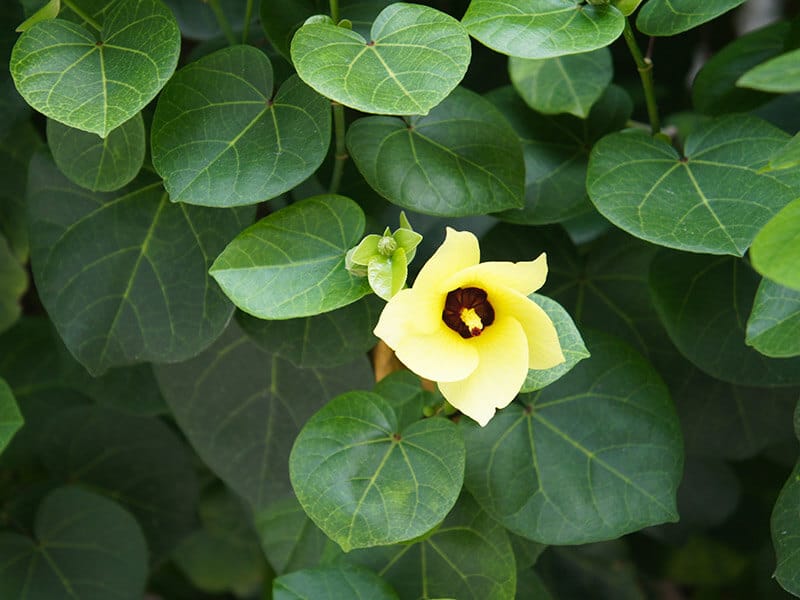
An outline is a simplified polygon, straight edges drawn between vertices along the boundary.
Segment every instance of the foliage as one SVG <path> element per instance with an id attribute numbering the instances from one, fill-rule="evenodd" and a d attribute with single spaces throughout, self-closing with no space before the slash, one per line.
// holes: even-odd
<path id="1" fill-rule="evenodd" d="M 0 520 L 0 597 L 21 600 L 339 598 L 389 599 L 780 598 L 800 594 L 800 12 L 789 2 L 772 23 L 755 23 L 746 0 L 71 0 L 0 1 Z M 519 368 L 520 393 L 483 427 L 446 402 L 436 384 L 409 372 L 373 333 L 387 301 L 401 307 L 398 322 L 455 335 L 440 306 L 420 292 L 416 311 L 403 313 L 408 290 L 447 287 L 450 266 L 479 282 L 493 278 L 554 326 L 565 361 L 549 369 Z M 448 256 L 427 286 L 414 286 L 417 273 L 441 245 L 447 226 L 478 235 L 482 256 Z M 540 253 L 544 286 L 526 299 L 515 280 Z M 449 357 L 423 369 L 441 374 L 445 392 L 463 365 Z M 472 306 L 460 317 L 474 337 L 495 322 Z M 495 348 L 493 374 L 521 360 Z M 478 399 L 510 385 L 489 380 Z"/>

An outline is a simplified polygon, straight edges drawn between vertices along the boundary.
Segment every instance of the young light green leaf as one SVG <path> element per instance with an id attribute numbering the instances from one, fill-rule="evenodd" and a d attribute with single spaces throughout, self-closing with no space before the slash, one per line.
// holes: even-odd
<path id="1" fill-rule="evenodd" d="M 568 0 L 472 0 L 462 22 L 470 34 L 488 47 L 501 53 L 517 57 L 538 59 L 586 52 L 607 46 L 622 34 L 625 18 L 619 10 L 610 4 L 597 4 Z"/>
<path id="2" fill-rule="evenodd" d="M 297 31 L 291 43 L 292 61 L 301 79 L 322 95 L 362 112 L 397 115 L 425 115 L 451 92 L 465 75 L 471 54 L 469 37 L 460 23 L 448 15 L 426 6 L 394 2 L 383 10 L 373 22 L 369 41 L 357 32 L 331 24 L 318 23 L 306 24 Z"/>
<path id="3" fill-rule="evenodd" d="M 737 82 L 737 86 L 770 92 L 783 93 L 800 92 L 800 49 L 796 49 L 771 59 L 751 69 L 741 76 Z"/>
<path id="4" fill-rule="evenodd" d="M 746 0 L 704 0 L 700 2 L 693 0 L 648 0 L 640 11 L 635 24 L 640 32 L 653 36 L 669 36 L 686 31 L 711 20 L 742 4 Z"/>
<path id="5" fill-rule="evenodd" d="M 796 191 L 773 178 L 759 173 L 768 156 L 788 141 L 786 134 L 766 122 L 754 117 L 737 115 L 718 119 L 692 133 L 686 141 L 683 158 L 672 146 L 639 130 L 629 130 L 605 137 L 592 148 L 587 176 L 587 188 L 591 199 L 600 212 L 614 224 L 636 236 L 657 244 L 688 251 L 715 254 L 743 255 L 763 225 L 796 196 Z"/>
<path id="6" fill-rule="evenodd" d="M 98 38 L 82 26 L 63 19 L 53 19 L 41 22 L 22 34 L 14 47 L 11 59 L 11 72 L 18 90 L 29 104 L 47 116 L 66 125 L 106 137 L 110 132 L 135 115 L 155 97 L 175 70 L 180 49 L 180 33 L 172 12 L 159 0 L 118 0 L 107 14 Z"/>
<path id="7" fill-rule="evenodd" d="M 499 413 L 484 429 L 462 421 L 468 451 L 465 485 L 488 513 L 516 534 L 547 544 L 576 544 L 615 538 L 649 525 L 678 520 L 674 499 L 682 471 L 683 453 L 679 424 L 666 387 L 652 367 L 630 347 L 608 336 L 592 334 L 587 341 L 593 357 L 578 364 L 569 374 L 539 392 L 521 397 L 521 404 L 514 403 Z"/>
<path id="8" fill-rule="evenodd" d="M 270 199 L 293 188 L 311 175 L 322 163 L 330 142 L 330 103 L 310 89 L 296 77 L 289 78 L 275 94 L 271 63 L 265 54 L 252 46 L 234 46 L 213 53 L 181 69 L 165 88 L 159 99 L 153 121 L 152 138 L 153 166 L 163 178 L 172 201 L 209 206 L 233 206 L 251 204 Z"/>
<path id="9" fill-rule="evenodd" d="M 782 170 L 800 166 L 800 133 L 797 133 L 784 147 L 780 149 L 771 156 L 768 164 L 765 170 Z"/>
<path id="10" fill-rule="evenodd" d="M 442 521 L 456 502 L 463 483 L 464 447 L 460 433 L 451 421 L 441 418 L 424 419 L 400 430 L 394 410 L 381 396 L 370 392 L 349 392 L 336 398 L 313 416 L 303 428 L 293 446 L 289 462 L 292 485 L 299 501 L 310 518 L 347 553 L 351 549 L 386 545 L 410 540 L 427 532 Z"/>
<path id="11" fill-rule="evenodd" d="M 391 256 L 381 256 L 373 258 L 368 264 L 368 279 L 371 289 L 383 300 L 388 301 L 405 286 L 408 272 L 405 251 L 401 248 L 397 248 Z"/>
<path id="12" fill-rule="evenodd" d="M 784 287 L 765 278 L 759 286 L 747 324 L 747 332 L 746 343 L 765 355 L 772 357 L 788 357 L 800 355 L 800 291 Z"/>
<path id="13" fill-rule="evenodd" d="M 55 162 L 61 171 L 73 182 L 92 191 L 114 191 L 128 184 L 137 175 L 143 164 L 145 155 L 145 130 L 141 113 L 113 130 L 104 138 L 99 138 L 93 134 L 69 127 L 51 119 L 47 123 L 47 141 Z"/>
<path id="14" fill-rule="evenodd" d="M 53 19 L 57 17 L 61 8 L 61 0 L 49 0 L 49 1 L 17 27 L 16 32 L 22 32 L 26 31 L 38 23 L 46 20 Z"/>
<path id="15" fill-rule="evenodd" d="M 39 600 L 61 598 L 79 598 L 87 600 L 98 600 L 113 597 L 120 600 L 140 600 L 144 594 L 147 575 L 147 547 L 140 528 L 134 518 L 113 501 L 74 486 L 60 487 L 48 495 L 37 509 L 33 539 L 14 533 L 0 532 L 0 597 L 18 600 Z"/>
<path id="16" fill-rule="evenodd" d="M 21 299 L 28 287 L 28 277 L 25 269 L 12 252 L 4 236 L 0 232 L 0 332 L 4 331 L 14 324 L 22 313 Z"/>
<path id="17" fill-rule="evenodd" d="M 398 600 L 398 596 L 385 581 L 371 571 L 354 565 L 340 564 L 340 565 L 311 568 L 293 572 L 276 578 L 273 582 L 272 591 L 274 600 L 303 600 L 311 598 L 315 600 L 339 600 L 345 589 L 348 597 L 354 600 Z"/>
<path id="18" fill-rule="evenodd" d="M 584 119 L 589 115 L 590 108 L 600 98 L 613 78 L 613 68 L 610 51 L 606 47 L 591 52 L 544 59 L 528 59 L 513 57 L 509 58 L 509 72 L 512 83 L 519 94 L 532 109 L 544 114 L 568 113 Z"/>
<path id="19" fill-rule="evenodd" d="M 348 305 L 370 292 L 368 281 L 348 273 L 344 266 L 346 252 L 359 241 L 364 231 L 365 217 L 360 207 L 350 199 L 335 195 L 323 195 L 306 199 L 267 216 L 238 235 L 215 260 L 210 272 L 225 293 L 239 308 L 256 317 L 267 319 L 286 319 L 316 315 Z"/>
<path id="20" fill-rule="evenodd" d="M 365 117 L 353 123 L 347 131 L 347 147 L 356 165 L 372 188 L 397 205 L 422 213 L 444 216 L 461 216 L 483 214 L 521 206 L 525 170 L 521 148 L 516 135 L 500 113 L 487 101 L 474 93 L 458 87 L 451 95 L 425 117 L 408 121 L 392 117 Z"/>
<path id="21" fill-rule="evenodd" d="M 24 425 L 24 419 L 18 408 L 13 392 L 4 379 L 0 378 L 0 454 L 4 450 L 14 435 Z"/>
<path id="22" fill-rule="evenodd" d="M 800 198 L 786 206 L 761 229 L 753 242 L 750 254 L 753 267 L 764 276 L 780 284 L 800 291 L 800 227 Z"/>
<path id="23" fill-rule="evenodd" d="M 662 251 L 653 260 L 650 271 L 650 285 L 655 307 L 670 337 L 681 353 L 700 369 L 713 377 L 739 385 L 769 387 L 800 385 L 800 358 L 786 359 L 770 359 L 745 344 L 745 327 L 759 281 L 757 274 L 744 262 L 731 257 L 719 257 Z"/>
<path id="24" fill-rule="evenodd" d="M 69 351 L 96 376 L 111 367 L 150 361 L 177 361 L 195 354 L 221 334 L 234 309 L 206 272 L 214 256 L 252 218 L 253 209 L 215 210 L 170 203 L 158 179 L 145 171 L 127 187 L 110 194 L 91 193 L 69 182 L 58 170 L 49 155 L 37 154 L 32 161 L 28 205 L 34 277 L 39 294 Z"/>
<path id="25" fill-rule="evenodd" d="M 586 121 L 570 115 L 546 116 L 532 111 L 510 87 L 498 88 L 486 96 L 511 124 L 522 144 L 525 164 L 525 205 L 522 210 L 512 209 L 504 211 L 498 215 L 502 220 L 522 224 L 542 224 L 562 221 L 594 211 L 586 193 L 586 171 L 590 149 L 600 137 L 623 128 L 630 117 L 633 106 L 629 96 L 619 87 L 611 85 L 593 106 Z"/>

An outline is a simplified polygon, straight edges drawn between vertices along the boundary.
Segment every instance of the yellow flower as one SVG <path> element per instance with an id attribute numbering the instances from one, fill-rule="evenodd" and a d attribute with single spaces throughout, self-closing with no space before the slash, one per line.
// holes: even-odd
<path id="1" fill-rule="evenodd" d="M 545 254 L 530 262 L 480 262 L 478 239 L 471 232 L 461 232 L 448 228 L 445 241 L 421 270 L 412 288 L 401 290 L 385 306 L 374 333 L 396 352 L 399 359 L 416 374 L 437 382 L 442 394 L 452 405 L 485 427 L 497 409 L 506 407 L 520 391 L 529 369 L 548 369 L 565 361 L 555 328 L 549 316 L 527 296 L 542 286 L 548 273 Z"/>

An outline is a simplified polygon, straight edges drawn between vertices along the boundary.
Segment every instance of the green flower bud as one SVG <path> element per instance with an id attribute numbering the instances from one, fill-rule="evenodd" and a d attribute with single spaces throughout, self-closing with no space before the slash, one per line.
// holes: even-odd
<path id="1" fill-rule="evenodd" d="M 392 236 L 388 236 L 384 235 L 378 242 L 377 247 L 378 252 L 384 256 L 391 257 L 393 253 L 397 250 L 398 244 Z"/>

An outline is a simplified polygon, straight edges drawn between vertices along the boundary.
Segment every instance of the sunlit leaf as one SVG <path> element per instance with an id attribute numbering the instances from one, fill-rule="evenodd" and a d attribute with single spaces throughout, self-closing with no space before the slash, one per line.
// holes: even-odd
<path id="1" fill-rule="evenodd" d="M 777 93 L 787 93 L 800 91 L 800 49 L 796 49 L 771 59 L 747 71 L 737 82 L 737 86 Z"/>
<path id="2" fill-rule="evenodd" d="M 800 198 L 787 205 L 764 226 L 755 238 L 751 249 L 750 256 L 754 268 L 761 274 L 777 283 L 796 290 L 800 290 L 800 232 L 798 225 L 800 221 Z"/>
<path id="3" fill-rule="evenodd" d="M 771 357 L 788 357 L 800 355 L 800 291 L 787 288 L 766 279 L 759 285 L 750 315 L 747 322 L 746 337 L 747 344 L 755 348 L 761 353 Z"/>

